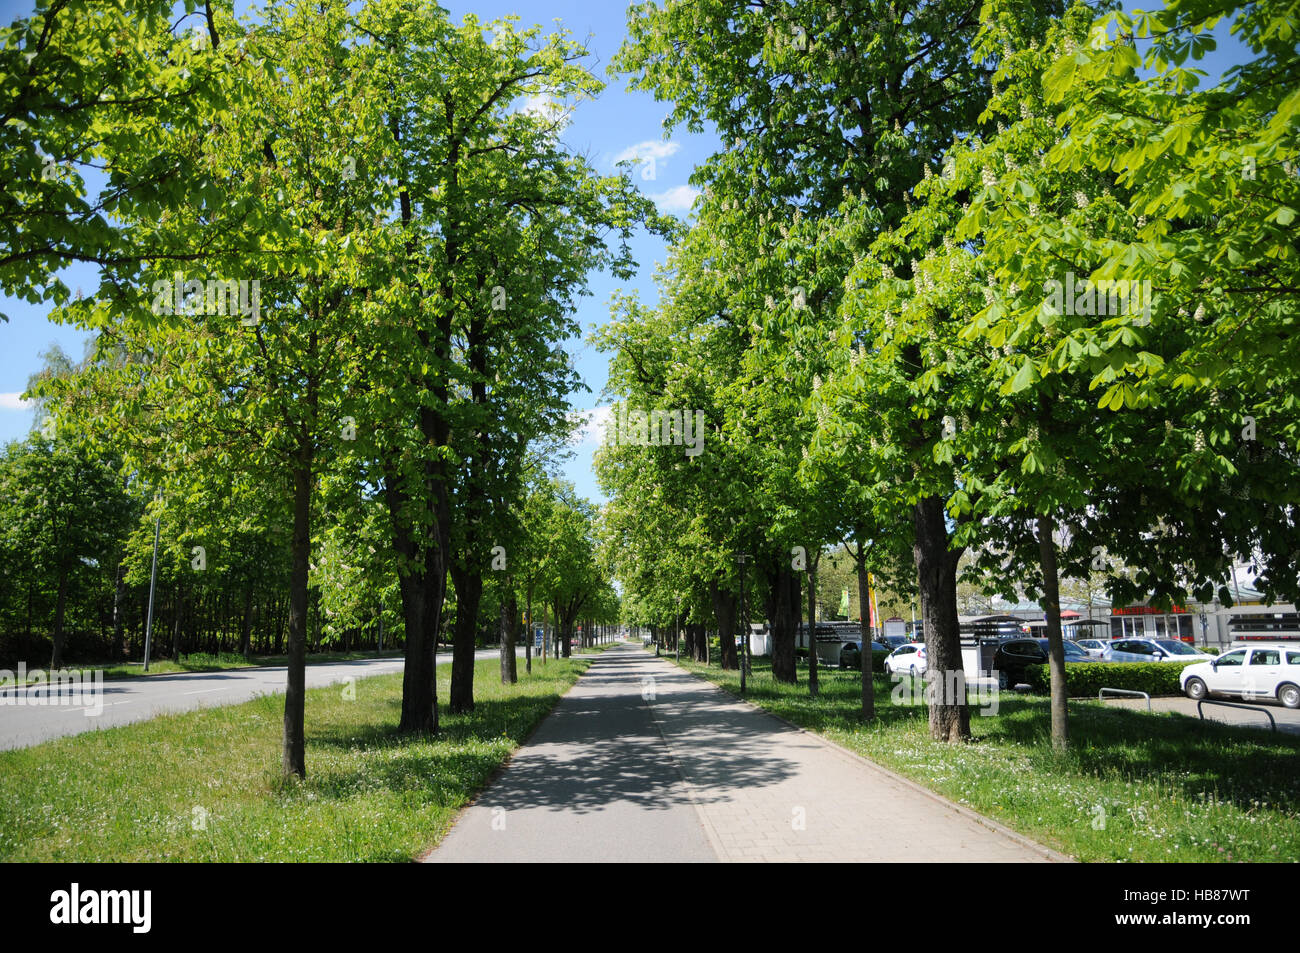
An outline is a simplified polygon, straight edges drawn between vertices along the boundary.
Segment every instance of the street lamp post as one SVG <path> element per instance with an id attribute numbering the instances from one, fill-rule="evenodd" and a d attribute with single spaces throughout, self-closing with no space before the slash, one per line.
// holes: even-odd
<path id="1" fill-rule="evenodd" d="M 739 553 L 734 557 L 739 566 L 740 586 L 740 623 L 742 642 L 742 654 L 739 661 L 740 667 L 740 691 L 743 696 L 746 692 L 747 676 L 749 665 L 749 634 L 745 606 L 745 564 L 749 558 L 749 554 Z"/>

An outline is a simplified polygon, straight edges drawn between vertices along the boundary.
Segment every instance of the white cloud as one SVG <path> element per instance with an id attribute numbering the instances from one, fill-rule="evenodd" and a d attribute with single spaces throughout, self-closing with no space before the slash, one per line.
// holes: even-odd
<path id="1" fill-rule="evenodd" d="M 700 190 L 690 185 L 681 185 L 650 196 L 662 212 L 689 211 L 694 201 L 700 194 Z"/>
<path id="2" fill-rule="evenodd" d="M 556 100 L 548 94 L 543 93 L 526 96 L 522 111 L 545 118 L 551 118 L 560 111 L 560 107 Z"/>
<path id="3" fill-rule="evenodd" d="M 539 93 L 526 96 L 519 111 L 551 126 L 551 133 L 557 133 L 567 127 L 571 119 L 573 108 L 565 106 L 548 93 Z"/>
<path id="4" fill-rule="evenodd" d="M 680 143 L 664 141 L 648 140 L 626 148 L 614 158 L 614 164 L 631 159 L 662 161 L 676 154 L 680 149 Z"/>
<path id="5" fill-rule="evenodd" d="M 0 393 L 0 409 L 9 410 L 27 410 L 31 409 L 31 402 L 22 400 L 20 393 Z"/>
<path id="6" fill-rule="evenodd" d="M 581 424 L 574 433 L 570 441 L 572 445 L 579 446 L 591 443 L 596 444 L 603 442 L 607 428 L 612 417 L 614 407 L 610 406 L 599 406 L 590 410 L 584 411 L 575 411 L 570 414 L 571 419 L 580 420 Z"/>

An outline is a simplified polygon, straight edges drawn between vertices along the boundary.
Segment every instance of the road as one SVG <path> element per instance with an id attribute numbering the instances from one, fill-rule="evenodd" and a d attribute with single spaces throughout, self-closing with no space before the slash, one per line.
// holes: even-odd
<path id="1" fill-rule="evenodd" d="M 145 720 L 163 712 L 170 713 L 243 702 L 260 695 L 282 693 L 285 689 L 286 667 L 276 666 L 196 673 L 160 674 L 103 681 L 102 712 L 95 715 L 94 706 L 84 703 L 53 705 L 15 704 L 8 701 L 30 694 L 31 689 L 0 689 L 0 750 L 24 747 L 63 736 Z M 402 671 L 404 662 L 400 657 L 308 664 L 306 671 L 306 687 L 315 688 L 360 678 Z M 500 657 L 497 648 L 476 650 L 476 660 Z M 450 664 L 450 652 L 439 651 L 439 665 Z"/>
<path id="2" fill-rule="evenodd" d="M 801 731 L 636 647 L 624 644 L 601 654 L 491 784 L 460 817 L 427 862 L 936 861 L 1035 862 L 1068 860 L 810 733 Z"/>
<path id="3" fill-rule="evenodd" d="M 1203 709 L 1206 719 L 1239 726 L 1270 729 L 1268 717 L 1261 711 L 1236 708 L 1213 704 L 1208 700 Z M 1275 701 L 1262 701 L 1244 702 L 1239 698 L 1225 697 L 1211 700 L 1240 704 L 1249 704 L 1255 709 L 1264 709 L 1273 715 L 1279 733 L 1300 734 L 1300 710 L 1288 709 Z M 1154 712 L 1171 712 L 1198 719 L 1197 702 L 1181 696 L 1151 698 L 1151 707 Z M 1109 706 L 1145 711 L 1147 704 L 1146 700 L 1137 698 L 1109 698 L 1104 701 Z"/>

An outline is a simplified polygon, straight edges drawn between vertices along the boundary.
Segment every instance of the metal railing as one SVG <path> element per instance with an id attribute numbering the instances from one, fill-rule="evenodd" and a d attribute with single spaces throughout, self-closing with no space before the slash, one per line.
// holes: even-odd
<path id="1" fill-rule="evenodd" d="M 1104 700 L 1105 693 L 1110 693 L 1120 695 L 1142 697 L 1146 699 L 1149 713 L 1152 710 L 1150 694 L 1141 691 L 1120 689 L 1107 687 L 1103 687 L 1099 690 L 1098 697 L 1099 701 Z"/>
<path id="2" fill-rule="evenodd" d="M 1223 701 L 1211 699 L 1201 699 L 1197 704 L 1198 715 L 1202 721 L 1206 720 L 1203 712 L 1202 705 L 1209 704 L 1261 712 L 1268 717 L 1272 731 L 1277 732 L 1276 721 L 1271 711 L 1264 707 Z"/>

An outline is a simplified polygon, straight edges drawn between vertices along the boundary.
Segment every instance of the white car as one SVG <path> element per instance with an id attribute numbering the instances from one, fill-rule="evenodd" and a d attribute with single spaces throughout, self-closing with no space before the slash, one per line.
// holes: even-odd
<path id="1" fill-rule="evenodd" d="M 1095 658 L 1104 659 L 1108 651 L 1108 644 L 1105 640 L 1097 639 L 1087 638 L 1075 640 L 1075 644 L 1089 656 Z"/>
<path id="2" fill-rule="evenodd" d="M 897 648 L 886 658 L 883 664 L 883 668 L 886 675 L 891 675 L 895 673 L 908 674 L 919 676 L 925 674 L 927 661 L 926 648 L 924 644 L 908 643 Z"/>
<path id="3" fill-rule="evenodd" d="M 1246 699 L 1275 698 L 1289 709 L 1300 708 L 1300 643 L 1277 643 L 1256 645 L 1230 650 L 1211 661 L 1189 664 L 1180 674 L 1180 684 L 1187 697 L 1197 701 L 1216 693 L 1239 696 Z"/>

